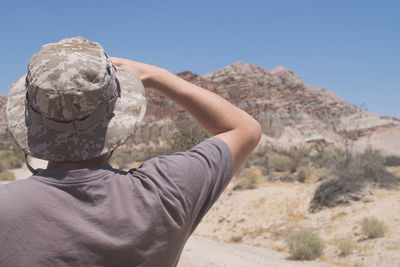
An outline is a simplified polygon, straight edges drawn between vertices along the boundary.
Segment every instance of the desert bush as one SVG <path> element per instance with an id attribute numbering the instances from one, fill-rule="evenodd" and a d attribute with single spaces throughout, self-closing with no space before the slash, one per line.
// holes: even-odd
<path id="1" fill-rule="evenodd" d="M 353 168 L 362 168 L 362 175 L 359 176 L 359 179 L 365 180 L 365 182 L 369 182 L 373 183 L 382 187 L 389 187 L 394 184 L 398 183 L 398 179 L 391 173 L 386 170 L 384 163 L 384 157 L 377 151 L 371 149 L 367 149 L 361 154 L 356 157 L 355 156 Z"/>
<path id="2" fill-rule="evenodd" d="M 386 231 L 387 231 L 387 227 L 383 221 L 381 221 L 374 217 L 364 217 L 361 221 L 360 223 L 361 227 L 361 231 L 363 235 L 367 236 L 368 238 L 372 238 L 383 237 Z"/>
<path id="3" fill-rule="evenodd" d="M 0 181 L 14 181 L 16 179 L 14 173 L 13 173 L 9 171 L 1 171 L 0 174 Z"/>
<path id="4" fill-rule="evenodd" d="M 310 160 L 310 155 L 311 151 L 310 149 L 303 147 L 293 146 L 286 150 L 280 150 L 281 153 L 291 158 L 299 165 L 303 165 L 307 164 Z"/>
<path id="5" fill-rule="evenodd" d="M 328 143 L 325 139 L 321 138 L 322 139 L 317 139 L 310 142 L 312 144 L 311 149 L 312 150 L 317 151 L 315 152 L 320 153 L 327 149 L 328 145 L 329 147 L 329 141 Z"/>
<path id="6" fill-rule="evenodd" d="M 272 152 L 268 154 L 268 160 L 269 166 L 270 168 L 275 170 L 276 171 L 282 172 L 286 171 L 295 172 L 296 170 L 297 165 L 295 161 L 291 158 L 285 155 L 277 153 L 278 152 Z"/>
<path id="7" fill-rule="evenodd" d="M 239 235 L 236 235 L 232 236 L 229 240 L 230 242 L 235 243 L 240 243 L 242 241 L 243 237 L 244 236 Z"/>
<path id="8" fill-rule="evenodd" d="M 264 167 L 264 171 L 263 175 L 267 175 L 269 170 L 269 166 L 268 157 L 269 148 L 268 146 L 264 146 L 260 148 L 259 148 L 252 153 L 250 155 L 239 170 L 238 174 L 243 170 L 252 166 L 260 166 Z"/>
<path id="9" fill-rule="evenodd" d="M 240 174 L 241 171 L 252 166 L 259 166 L 264 167 L 262 170 L 265 176 L 269 175 L 271 171 L 284 172 L 288 172 L 295 173 L 302 166 L 307 166 L 310 161 L 310 150 L 303 147 L 279 148 L 272 145 L 266 145 L 259 147 L 251 154 L 238 171 L 237 174 Z"/>
<path id="10" fill-rule="evenodd" d="M 343 238 L 339 240 L 337 246 L 339 250 L 341 255 L 345 256 L 350 255 L 357 246 L 355 241 L 353 239 L 346 237 L 348 238 Z"/>
<path id="11" fill-rule="evenodd" d="M 385 157 L 384 161 L 384 165 L 386 166 L 393 167 L 400 166 L 400 157 L 398 156 L 390 155 L 392 156 L 389 156 Z"/>
<path id="12" fill-rule="evenodd" d="M 253 166 L 250 168 L 244 169 L 237 177 L 238 182 L 233 188 L 233 190 L 245 190 L 252 189 L 256 188 L 257 184 L 261 182 L 264 178 L 262 173 L 263 173 L 262 169 L 264 168 L 262 167 L 257 166 Z"/>
<path id="13" fill-rule="evenodd" d="M 356 188 L 353 189 L 356 190 L 360 185 L 364 185 L 367 183 L 371 183 L 382 187 L 386 187 L 396 183 L 398 179 L 393 175 L 387 171 L 384 165 L 384 159 L 380 153 L 370 149 L 366 149 L 363 153 L 355 155 L 351 157 L 346 161 L 338 161 L 335 168 L 330 171 L 331 175 L 337 176 L 348 183 L 355 184 Z"/>
<path id="14" fill-rule="evenodd" d="M 117 149 L 119 150 L 115 150 L 110 160 L 111 165 L 117 165 L 118 168 L 125 169 L 129 167 L 129 165 L 133 163 L 134 161 L 133 156 L 134 158 L 134 151 L 126 149 Z"/>
<path id="15" fill-rule="evenodd" d="M 318 186 L 311 201 L 310 206 L 310 212 L 316 212 L 320 210 L 324 207 L 330 208 L 342 204 L 348 204 L 352 200 L 356 200 L 357 195 L 355 195 L 356 191 L 360 190 L 361 185 L 359 185 L 357 180 L 353 182 L 349 182 L 349 180 L 342 179 L 335 177 L 330 177 Z"/>
<path id="16" fill-rule="evenodd" d="M 15 147 L 11 147 L 13 148 L 0 148 L 0 171 L 6 170 L 9 169 L 18 168 L 22 167 L 22 166 L 25 161 L 25 157 L 23 152 L 19 149 Z"/>
<path id="17" fill-rule="evenodd" d="M 310 230 L 302 230 L 298 232 L 293 233 L 286 238 L 285 240 L 292 258 L 296 260 L 312 260 L 318 258 L 322 253 L 324 245 L 322 239 L 315 233 Z"/>
<path id="18" fill-rule="evenodd" d="M 135 149 L 124 147 L 115 150 L 110 160 L 110 164 L 118 166 L 118 168 L 122 169 L 126 169 L 130 167 L 134 162 L 143 162 L 151 158 L 172 153 L 169 147 L 144 147 L 140 149 Z"/>
<path id="19" fill-rule="evenodd" d="M 142 162 L 154 157 L 170 154 L 181 151 L 186 151 L 188 150 L 209 137 L 208 133 L 199 126 L 189 126 L 181 127 L 173 136 L 170 142 L 164 146 L 156 147 L 143 147 L 139 149 L 135 149 L 124 147 L 118 149 L 114 152 L 110 162 L 113 165 L 117 165 L 118 168 L 125 169 L 129 167 L 134 162 Z"/>
<path id="20" fill-rule="evenodd" d="M 349 156 L 341 156 L 337 157 L 336 162 L 333 167 L 329 170 L 329 179 L 325 180 L 316 190 L 310 205 L 311 213 L 319 210 L 323 207 L 333 207 L 340 204 L 347 203 L 351 200 L 360 200 L 359 193 L 369 184 L 387 188 L 398 184 L 398 178 L 391 173 L 387 171 L 384 165 L 384 157 L 378 152 L 367 148 L 363 153 Z"/>
<path id="21" fill-rule="evenodd" d="M 308 177 L 309 177 L 311 172 L 310 171 L 309 167 L 307 166 L 301 165 L 303 166 L 298 167 L 296 175 L 296 180 L 300 182 L 304 182 L 307 178 Z"/>
<path id="22" fill-rule="evenodd" d="M 339 149 L 327 149 L 319 151 L 318 152 L 312 155 L 311 156 L 311 160 L 317 167 L 329 169 L 336 168 L 340 162 L 341 163 L 342 163 L 346 161 L 346 153 L 343 151 Z"/>
<path id="23" fill-rule="evenodd" d="M 197 125 L 193 126 L 185 126 L 180 128 L 177 132 L 173 134 L 171 141 L 169 145 L 171 152 L 186 151 L 193 147 L 204 140 L 210 137 L 209 135 L 204 129 Z"/>
<path id="24" fill-rule="evenodd" d="M 310 150 L 306 148 L 302 147 L 293 146 L 287 149 L 281 148 L 274 148 L 273 152 L 277 154 L 281 155 L 290 159 L 287 166 L 285 171 L 291 171 L 292 173 L 296 171 L 300 166 L 307 166 L 310 161 Z"/>

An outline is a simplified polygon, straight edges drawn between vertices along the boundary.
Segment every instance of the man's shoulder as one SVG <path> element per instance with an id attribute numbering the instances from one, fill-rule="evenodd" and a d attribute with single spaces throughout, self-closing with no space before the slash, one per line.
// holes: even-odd
<path id="1" fill-rule="evenodd" d="M 24 188 L 24 187 L 32 182 L 32 180 L 29 176 L 29 178 L 19 179 L 11 182 L 0 184 L 0 192 L 4 192 L 12 190 L 19 190 L 20 188 Z"/>
<path id="2" fill-rule="evenodd" d="M 25 214 L 28 210 L 25 207 L 31 206 L 35 202 L 30 199 L 33 191 L 38 193 L 33 181 L 30 178 L 18 180 L 10 183 L 0 185 L 0 214 L 5 214 L 6 218 L 0 218 L 0 223 L 5 219 L 8 221 L 14 221 L 13 219 Z"/>
<path id="3" fill-rule="evenodd" d="M 21 194 L 28 191 L 34 179 L 28 178 L 24 179 L 20 179 L 9 183 L 3 184 L 0 185 L 0 199 L 17 197 L 21 197 L 20 193 Z"/>

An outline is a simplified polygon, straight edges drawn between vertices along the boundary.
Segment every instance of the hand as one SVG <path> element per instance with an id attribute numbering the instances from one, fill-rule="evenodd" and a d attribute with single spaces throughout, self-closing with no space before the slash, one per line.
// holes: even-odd
<path id="1" fill-rule="evenodd" d="M 120 58 L 114 57 L 110 57 L 111 60 L 114 65 L 126 68 L 135 73 L 142 82 L 145 87 L 151 87 L 153 84 L 153 79 L 157 73 L 163 70 L 155 66 L 135 61 L 127 59 Z"/>

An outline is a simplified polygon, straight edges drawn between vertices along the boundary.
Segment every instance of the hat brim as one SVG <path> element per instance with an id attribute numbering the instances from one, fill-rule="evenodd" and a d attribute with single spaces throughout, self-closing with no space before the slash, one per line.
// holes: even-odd
<path id="1" fill-rule="evenodd" d="M 45 160 L 62 162 L 63 161 L 79 161 L 96 157 L 110 152 L 127 141 L 135 132 L 138 129 L 146 111 L 146 103 L 144 87 L 136 75 L 130 71 L 124 68 L 116 66 L 117 72 L 117 79 L 119 80 L 121 91 L 121 95 L 117 102 L 113 112 L 107 119 L 100 123 L 94 125 L 84 131 L 64 132 L 60 132 L 33 121 L 30 117 L 26 109 L 26 98 L 25 75 L 21 77 L 12 84 L 8 97 L 6 111 L 8 129 L 17 145 L 27 154 Z"/>

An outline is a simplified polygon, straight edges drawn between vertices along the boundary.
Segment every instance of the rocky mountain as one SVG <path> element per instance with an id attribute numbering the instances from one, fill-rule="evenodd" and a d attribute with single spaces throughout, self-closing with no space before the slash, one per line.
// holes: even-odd
<path id="1" fill-rule="evenodd" d="M 7 97 L 6 95 L 0 95 L 0 144 L 5 144 L 10 142 L 10 137 L 7 131 L 7 127 L 6 123 L 5 112 L 6 107 Z"/>
<path id="2" fill-rule="evenodd" d="M 321 142 L 342 146 L 345 140 L 351 139 L 355 149 L 362 149 L 369 145 L 382 150 L 388 154 L 400 154 L 400 119 L 381 116 L 364 111 L 344 101 L 338 96 L 327 89 L 306 85 L 295 73 L 280 66 L 268 71 L 263 68 L 240 62 L 238 62 L 202 76 L 187 71 L 176 74 L 182 78 L 220 95 L 232 103 L 248 112 L 260 122 L 264 133 L 262 141 L 286 146 L 314 142 Z M 149 88 L 146 92 L 148 104 L 145 118 L 135 137 L 128 141 L 127 146 L 148 145 L 163 145 L 179 127 L 195 123 L 184 110 L 168 99 Z M 4 104 L 7 96 L 0 96 L 0 139 L 3 143 L 9 141 L 4 120 Z"/>
<path id="3" fill-rule="evenodd" d="M 355 150 L 361 150 L 370 145 L 389 154 L 400 154 L 400 144 L 400 120 L 396 118 L 381 116 L 364 111 L 344 101 L 330 90 L 306 85 L 295 73 L 280 66 L 269 71 L 246 63 L 238 62 L 203 76 L 204 80 L 215 82 L 219 91 L 227 91 L 228 99 L 255 117 L 261 123 L 265 136 L 264 140 L 283 145 L 290 145 L 308 142 L 317 142 L 322 141 L 340 146 L 345 145 L 350 138 Z"/>

